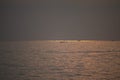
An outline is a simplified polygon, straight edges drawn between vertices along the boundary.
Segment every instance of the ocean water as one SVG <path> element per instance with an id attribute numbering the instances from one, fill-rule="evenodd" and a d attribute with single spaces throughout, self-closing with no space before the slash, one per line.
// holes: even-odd
<path id="1" fill-rule="evenodd" d="M 0 80 L 120 80 L 120 41 L 90 41 L 64 40 L 50 40 L 46 41 L 42 40 L 44 41 L 18 41 L 4 42 L 0 42 Z"/>

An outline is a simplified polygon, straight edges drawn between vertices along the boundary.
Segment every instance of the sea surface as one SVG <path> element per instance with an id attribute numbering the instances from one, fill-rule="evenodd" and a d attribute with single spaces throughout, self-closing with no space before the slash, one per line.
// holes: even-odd
<path id="1" fill-rule="evenodd" d="M 98 41 L 80 40 L 82 41 L 76 40 L 45 40 L 41 41 L 12 41 L 0 42 L 0 80 L 120 80 L 120 41 Z"/>

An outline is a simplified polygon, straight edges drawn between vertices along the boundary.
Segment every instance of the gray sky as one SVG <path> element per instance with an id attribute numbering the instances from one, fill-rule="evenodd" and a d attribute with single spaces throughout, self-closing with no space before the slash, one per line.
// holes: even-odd
<path id="1" fill-rule="evenodd" d="M 10 0 L 2 0 L 4 1 L 0 1 L 0 27 L 1 25 L 0 34 L 0 40 L 30 40 L 49 39 L 80 39 L 84 40 L 88 39 L 93 40 L 93 39 L 98 40 L 120 40 L 120 1 L 118 0 L 37 0 Z"/>

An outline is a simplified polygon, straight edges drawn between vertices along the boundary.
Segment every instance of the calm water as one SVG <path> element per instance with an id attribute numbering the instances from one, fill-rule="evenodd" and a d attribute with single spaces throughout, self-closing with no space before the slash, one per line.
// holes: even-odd
<path id="1" fill-rule="evenodd" d="M 0 80 L 120 80 L 120 41 L 25 41 L 19 42 L 1 42 L 0 45 Z"/>

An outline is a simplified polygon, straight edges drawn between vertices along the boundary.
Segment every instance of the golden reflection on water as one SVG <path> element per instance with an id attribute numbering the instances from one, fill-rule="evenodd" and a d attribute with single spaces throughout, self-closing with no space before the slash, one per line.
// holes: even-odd
<path id="1" fill-rule="evenodd" d="M 1 49 L 1 51 L 10 51 L 5 54 L 7 58 L 3 58 L 3 60 L 5 60 L 1 66 L 6 67 L 8 71 L 5 73 L 8 73 L 4 76 L 10 77 L 11 80 L 14 80 L 15 76 L 17 80 L 118 80 L 120 79 L 119 74 L 120 76 L 120 42 L 118 41 L 80 41 L 72 40 L 67 41 L 61 40 L 55 40 L 57 41 L 51 40 L 52 41 L 47 40 L 49 41 L 39 41 L 23 42 L 9 43 L 9 46 L 7 42 L 4 46 L 0 47 Z M 6 48 L 2 48 L 5 47 L 6 45 Z"/>
<path id="2" fill-rule="evenodd" d="M 60 40 L 62 41 L 57 40 L 55 41 L 49 41 L 41 42 L 39 43 L 43 46 L 39 46 L 37 42 L 37 50 L 37 52 L 40 48 L 40 53 L 39 51 L 36 57 L 32 56 L 33 54 L 32 55 L 31 60 L 29 60 L 29 64 L 27 65 L 31 65 L 37 69 L 37 72 L 36 70 L 32 70 L 32 72 L 27 74 L 31 74 L 28 76 L 34 76 L 32 77 L 33 79 L 38 78 L 38 79 L 41 78 L 48 80 L 48 79 L 51 80 L 57 79 L 58 80 L 105 80 L 107 79 L 112 80 L 116 79 L 117 80 L 119 78 L 120 68 L 119 63 L 120 65 L 120 58 L 116 56 L 120 56 L 119 54 L 120 47 L 120 43 L 117 43 L 117 46 L 115 42 L 107 42 L 85 41 L 74 41 L 76 40 L 70 41 L 66 41 Z M 38 77 L 33 77 L 36 76 Z M 100 51 L 102 52 L 99 52 Z M 117 52 L 114 52 L 115 51 Z"/>

